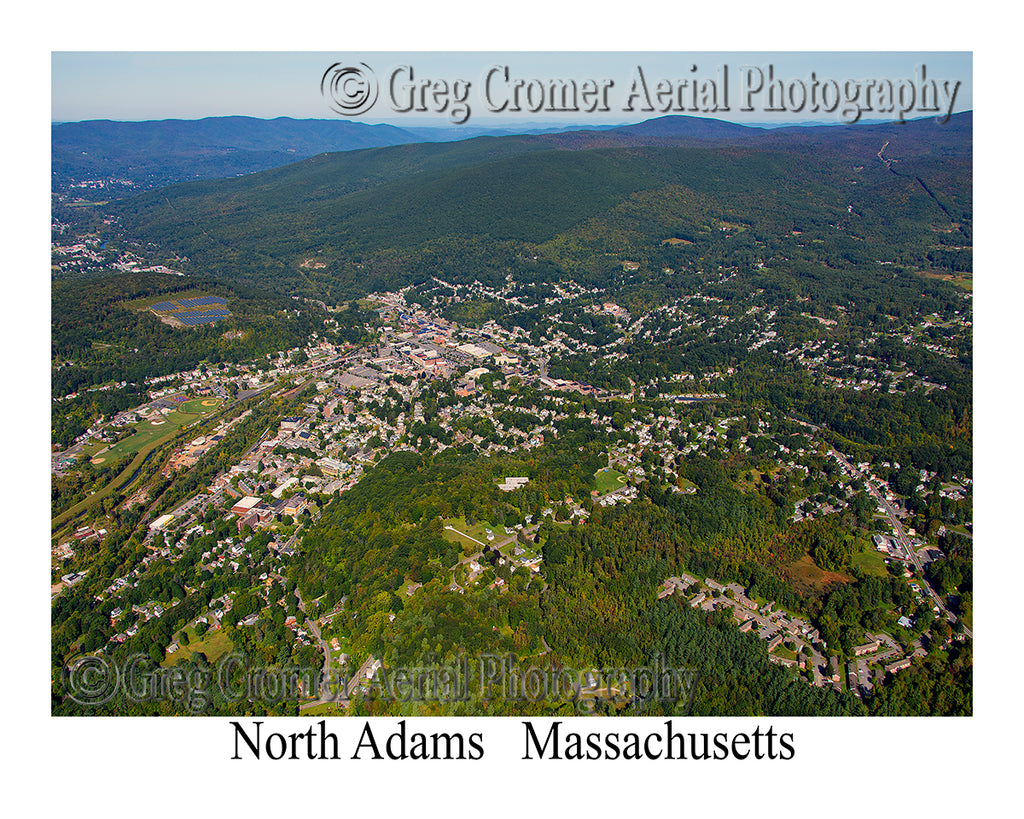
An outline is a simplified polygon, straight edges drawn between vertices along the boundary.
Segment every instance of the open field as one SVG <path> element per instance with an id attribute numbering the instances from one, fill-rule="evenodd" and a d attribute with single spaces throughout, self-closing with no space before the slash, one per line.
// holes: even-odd
<path id="1" fill-rule="evenodd" d="M 595 478 L 596 488 L 599 494 L 605 494 L 615 489 L 622 488 L 626 483 L 626 478 L 624 474 L 610 467 L 607 467 L 595 473 Z"/>
<path id="2" fill-rule="evenodd" d="M 211 663 L 230 652 L 233 646 L 226 634 L 220 629 L 209 632 L 201 639 L 196 636 L 194 628 L 190 626 L 185 630 L 189 635 L 190 641 L 189 645 L 180 645 L 177 651 L 167 655 L 162 665 L 166 667 L 173 666 L 181 660 L 190 657 L 193 653 L 200 652 L 204 654 Z"/>
<path id="3" fill-rule="evenodd" d="M 464 518 L 453 518 L 451 519 L 442 519 L 443 536 L 446 540 L 463 545 L 471 545 L 478 549 L 493 542 L 487 539 L 487 529 L 491 530 L 495 541 L 508 537 L 505 533 L 503 527 L 496 527 L 490 523 L 485 521 L 478 522 L 469 527 Z"/>
<path id="4" fill-rule="evenodd" d="M 53 533 L 81 513 L 96 504 L 116 490 L 126 486 L 149 456 L 159 447 L 174 438 L 185 425 L 201 417 L 200 413 L 183 413 L 179 410 L 175 410 L 160 418 L 153 416 L 138 425 L 136 434 L 113 446 L 101 455 L 93 457 L 93 463 L 100 464 L 113 461 L 135 451 L 135 456 L 127 467 L 104 487 L 51 520 L 51 525 Z M 211 415 L 218 407 L 209 407 Z M 164 420 L 163 424 L 151 423 L 158 420 Z"/>
<path id="5" fill-rule="evenodd" d="M 859 569 L 866 574 L 875 576 L 884 577 L 889 574 L 884 561 L 885 559 L 882 553 L 873 548 L 866 548 L 853 555 L 851 563 L 853 567 Z"/>
<path id="6" fill-rule="evenodd" d="M 165 437 L 199 418 L 203 415 L 213 413 L 221 403 L 219 399 L 192 399 L 181 404 L 177 410 L 166 411 L 165 414 L 154 414 L 138 423 L 134 435 L 109 447 L 103 455 L 93 458 L 94 464 L 115 460 L 138 451 L 152 442 Z M 203 406 L 205 401 L 214 401 L 213 405 Z"/>
<path id="7" fill-rule="evenodd" d="M 958 287 L 968 290 L 973 290 L 973 276 L 969 273 L 958 275 L 940 272 L 928 271 L 919 271 L 917 274 L 925 278 L 934 279 L 950 282 Z"/>
<path id="8" fill-rule="evenodd" d="M 845 584 L 852 580 L 848 575 L 831 572 L 826 572 L 816 565 L 810 555 L 805 553 L 803 557 L 785 567 L 784 571 L 796 591 L 817 594 L 830 584 L 837 582 Z"/>

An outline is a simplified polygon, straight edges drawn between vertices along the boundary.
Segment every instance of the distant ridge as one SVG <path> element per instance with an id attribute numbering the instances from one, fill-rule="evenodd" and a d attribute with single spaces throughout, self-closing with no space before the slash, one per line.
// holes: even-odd
<path id="1" fill-rule="evenodd" d="M 488 144 L 469 148 L 465 156 L 492 152 L 505 155 L 548 148 L 575 150 L 636 146 L 703 147 L 749 144 L 793 149 L 812 145 L 821 150 L 864 144 L 898 133 L 901 137 L 938 136 L 941 142 L 969 140 L 973 124 L 972 112 L 963 112 L 940 126 L 931 118 L 898 123 L 873 123 L 773 127 L 749 126 L 706 117 L 664 116 L 629 125 L 542 129 L 533 124 L 519 133 L 512 133 L 506 124 L 494 128 L 422 127 L 402 128 L 387 124 L 373 125 L 341 119 L 295 119 L 284 117 L 268 120 L 240 116 L 134 122 L 103 120 L 51 124 L 53 190 L 61 190 L 86 180 L 124 179 L 128 184 L 107 189 L 106 199 L 181 182 L 220 179 L 274 169 L 322 154 L 433 143 L 468 144 L 483 139 Z M 439 157 L 461 153 L 442 148 L 430 153 Z"/>
<path id="2" fill-rule="evenodd" d="M 143 189 L 184 181 L 228 177 L 277 167 L 321 153 L 398 145 L 423 141 L 423 137 L 390 125 L 372 125 L 344 120 L 298 120 L 284 117 L 268 120 L 240 116 L 207 118 L 198 120 L 165 120 L 134 122 L 95 120 L 51 125 L 53 185 L 57 188 L 88 179 L 119 177 L 130 181 L 136 188 Z"/>
<path id="3" fill-rule="evenodd" d="M 646 120 L 642 122 L 610 129 L 610 133 L 617 133 L 648 137 L 671 136 L 686 136 L 699 139 L 719 139 L 739 136 L 744 137 L 764 135 L 766 128 L 743 125 L 713 118 L 673 115 Z"/>

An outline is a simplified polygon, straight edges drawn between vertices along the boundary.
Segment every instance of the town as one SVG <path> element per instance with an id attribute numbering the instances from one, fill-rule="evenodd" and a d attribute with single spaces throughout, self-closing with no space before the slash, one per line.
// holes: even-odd
<path id="1" fill-rule="evenodd" d="M 533 540 L 544 518 L 559 526 L 582 525 L 595 507 L 631 503 L 650 481 L 683 495 L 699 491 L 678 469 L 685 459 L 701 455 L 748 454 L 774 464 L 769 472 L 747 475 L 752 489 L 767 482 L 816 488 L 793 504 L 790 522 L 813 521 L 868 503 L 873 537 L 854 558 L 866 571 L 905 580 L 910 594 L 891 630 L 872 632 L 846 656 L 807 622 L 768 600 L 752 600 L 742 585 L 682 574 L 666 580 L 658 597 L 679 596 L 699 611 L 729 610 L 739 631 L 757 634 L 772 661 L 796 669 L 809 684 L 865 695 L 887 674 L 894 675 L 931 646 L 933 622 L 951 624 L 940 640 L 964 640 L 972 633 L 925 578 L 925 567 L 944 556 L 937 542 L 946 526 L 918 535 L 891 481 L 900 464 L 849 462 L 811 422 L 760 412 L 752 416 L 736 412 L 727 389 L 733 369 L 716 367 L 616 389 L 549 373 L 551 358 L 583 352 L 614 363 L 626 338 L 671 338 L 684 327 L 717 334 L 738 320 L 748 328 L 741 336 L 750 350 L 781 342 L 773 328 L 774 310 L 724 308 L 719 299 L 698 293 L 636 317 L 596 291 L 563 283 L 542 299 L 551 323 L 543 332 L 492 318 L 473 328 L 440 315 L 467 300 L 533 310 L 510 282 L 503 290 L 451 285 L 436 279 L 426 287 L 370 295 L 364 302 L 376 341 L 362 346 L 329 341 L 331 317 L 305 347 L 286 349 L 249 364 L 209 366 L 147 378 L 148 401 L 108 418 L 99 417 L 69 448 L 52 454 L 53 474 L 65 476 L 85 460 L 98 468 L 139 424 L 162 425 L 190 401 L 197 412 L 168 452 L 159 477 L 164 487 L 214 457 L 225 438 L 253 420 L 257 402 L 285 407 L 288 414 L 267 414 L 231 463 L 170 507 L 149 488 L 129 482 L 120 510 L 147 509 L 158 500 L 161 513 L 146 522 L 137 560 L 125 574 L 113 576 L 96 599 L 110 614 L 109 642 L 90 641 L 91 652 L 132 639 L 145 622 L 159 619 L 189 596 L 206 601 L 169 640 L 161 664 L 202 649 L 213 660 L 233 643 L 216 637 L 224 629 L 250 629 L 267 616 L 286 631 L 295 656 L 324 669 L 359 666 L 345 692 L 366 688 L 381 661 L 373 656 L 349 657 L 344 629 L 334 625 L 344 601 L 325 613 L 286 579 L 286 565 L 330 498 L 349 490 L 392 452 L 474 451 L 483 456 L 521 455 L 554 439 L 564 421 L 585 422 L 608 441 L 606 465 L 593 475 L 597 488 L 579 497 L 554 498 L 534 516 L 496 526 L 443 519 L 444 534 L 462 549 L 449 571 L 452 593 L 485 586 L 500 593 L 516 570 L 543 579 L 542 553 Z M 856 355 L 826 339 L 776 351 L 838 386 L 878 391 L 944 388 L 871 354 L 882 335 L 862 339 Z M 88 577 L 90 548 L 106 536 L 101 508 L 86 498 L 77 514 L 93 518 L 53 544 L 54 597 Z M 969 326 L 969 304 L 950 321 L 926 320 L 899 337 L 904 346 L 924 345 L 943 356 Z M 147 576 L 193 560 L 205 580 L 200 588 L 175 588 L 171 600 L 146 599 Z M 933 488 L 957 510 L 972 489 L 969 476 L 955 476 L 944 482 L 922 470 L 915 493 Z M 584 310 L 601 320 L 601 344 L 591 342 L 571 310 Z M 514 494 L 530 482 L 526 476 L 506 475 L 499 489 Z M 969 521 L 948 524 L 969 538 Z M 947 341 L 936 343 L 935 327 L 947 329 Z M 842 319 L 813 318 L 824 326 Z"/>

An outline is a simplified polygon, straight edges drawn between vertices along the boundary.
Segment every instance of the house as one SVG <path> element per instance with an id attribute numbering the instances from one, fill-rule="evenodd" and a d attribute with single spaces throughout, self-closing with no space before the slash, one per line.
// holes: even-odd
<path id="1" fill-rule="evenodd" d="M 859 656 L 872 653 L 876 651 L 880 648 L 880 643 L 877 639 L 873 641 L 862 645 L 854 647 L 854 655 Z"/>
<path id="2" fill-rule="evenodd" d="M 890 664 L 885 667 L 885 672 L 888 674 L 893 675 L 898 672 L 898 671 L 909 667 L 911 663 L 911 658 L 904 658 Z"/>

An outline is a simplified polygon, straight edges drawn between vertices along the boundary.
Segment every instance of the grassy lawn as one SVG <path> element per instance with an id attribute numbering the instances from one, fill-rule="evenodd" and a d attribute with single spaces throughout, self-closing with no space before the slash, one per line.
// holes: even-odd
<path id="1" fill-rule="evenodd" d="M 796 653 L 787 648 L 783 645 L 779 645 L 774 649 L 772 653 L 780 657 L 791 660 L 797 660 L 797 656 Z"/>
<path id="2" fill-rule="evenodd" d="M 202 652 L 211 663 L 215 662 L 221 657 L 230 652 L 233 647 L 231 642 L 222 629 L 209 632 L 201 639 L 195 635 L 194 628 L 190 626 L 185 630 L 189 635 L 190 641 L 188 645 L 180 645 L 177 651 L 167 655 L 162 665 L 166 667 L 171 667 L 184 658 L 189 658 L 195 652 Z"/>
<path id="3" fill-rule="evenodd" d="M 888 571 L 884 561 L 884 554 L 873 548 L 866 548 L 853 555 L 851 563 L 853 568 L 858 568 L 866 574 L 882 577 L 888 576 Z"/>
<path id="4" fill-rule="evenodd" d="M 182 415 L 175 411 L 165 416 L 158 417 L 154 416 L 152 421 L 144 420 L 137 424 L 135 434 L 117 443 L 110 446 L 106 452 L 93 458 L 93 463 L 98 464 L 119 459 L 124 456 L 135 453 L 150 444 L 174 434 L 185 423 L 194 419 Z"/>
<path id="5" fill-rule="evenodd" d="M 595 478 L 596 488 L 599 494 L 605 494 L 615 489 L 621 488 L 626 485 L 626 479 L 624 474 L 610 467 L 607 467 L 595 473 Z"/>
<path id="6" fill-rule="evenodd" d="M 446 541 L 454 543 L 460 546 L 469 546 L 478 549 L 482 548 L 480 545 L 461 533 L 445 529 L 443 532 L 443 537 Z"/>
<path id="7" fill-rule="evenodd" d="M 135 434 L 111 446 L 107 451 L 92 460 L 96 464 L 115 460 L 126 455 L 134 454 L 148 445 L 174 434 L 182 427 L 196 420 L 202 416 L 216 411 L 222 402 L 218 399 L 208 398 L 196 398 L 182 403 L 178 409 L 170 411 L 165 415 L 152 414 L 149 418 L 141 420 L 135 427 Z"/>
<path id="8" fill-rule="evenodd" d="M 469 527 L 464 518 L 454 518 L 452 519 L 442 519 L 442 527 L 453 527 L 454 531 L 444 528 L 443 533 L 444 538 L 452 542 L 463 544 L 469 543 L 480 548 L 480 543 L 486 545 L 493 542 L 487 540 L 487 529 L 491 530 L 495 541 L 507 537 L 504 531 L 504 527 L 497 527 L 487 521 L 480 521 Z"/>

